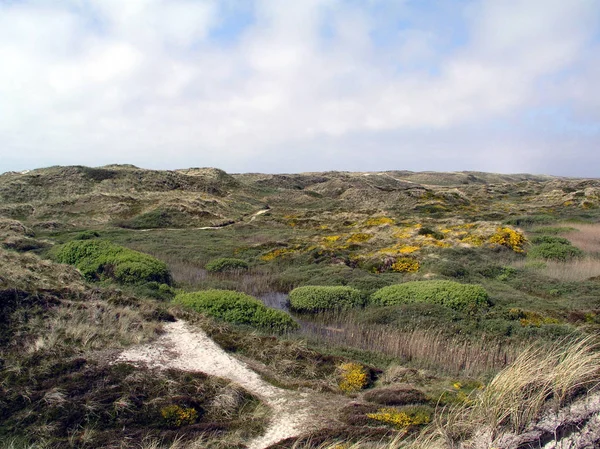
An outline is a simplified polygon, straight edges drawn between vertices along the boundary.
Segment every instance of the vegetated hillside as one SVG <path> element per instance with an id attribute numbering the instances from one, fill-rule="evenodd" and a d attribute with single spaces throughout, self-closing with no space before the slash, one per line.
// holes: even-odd
<path id="1" fill-rule="evenodd" d="M 47 228 L 66 225 L 87 226 L 111 224 L 135 229 L 216 226 L 242 220 L 252 212 L 260 209 L 266 204 L 283 209 L 304 209 L 314 212 L 348 211 L 367 212 L 386 210 L 435 216 L 462 215 L 474 218 L 497 219 L 508 214 L 533 213 L 550 209 L 569 215 L 573 209 L 598 207 L 600 198 L 600 181 L 525 175 L 500 175 L 472 172 L 446 173 L 393 171 L 377 173 L 328 172 L 281 175 L 248 174 L 230 175 L 218 169 L 190 169 L 171 171 L 148 170 L 126 165 L 93 168 L 77 166 L 44 168 L 20 173 L 10 172 L 0 175 L 0 214 Z"/>
<path id="2" fill-rule="evenodd" d="M 219 346 L 241 358 L 264 379 L 317 401 L 308 408 L 323 410 L 303 435 L 295 435 L 273 447 L 319 447 L 320 443 L 364 441 L 368 448 L 431 447 L 526 447 L 525 434 L 545 441 L 597 421 L 600 408 L 590 391 L 599 385 L 597 336 L 600 331 L 600 181 L 526 175 L 502 175 L 470 172 L 446 173 L 391 171 L 379 173 L 228 174 L 216 169 L 156 171 L 127 166 L 99 167 L 59 167 L 0 175 L 0 419 L 0 441 L 18 448 L 42 442 L 49 447 L 177 447 L 242 447 L 269 425 L 266 409 L 252 395 L 205 376 L 107 363 L 125 346 L 160 343 L 161 321 L 179 319 L 203 329 Z M 562 408 L 556 433 L 549 432 L 542 416 Z M 565 412 L 567 406 L 588 401 L 584 412 Z"/>

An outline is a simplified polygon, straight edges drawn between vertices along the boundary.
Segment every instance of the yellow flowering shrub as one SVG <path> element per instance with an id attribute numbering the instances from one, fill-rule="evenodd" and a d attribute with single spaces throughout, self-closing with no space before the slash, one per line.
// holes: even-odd
<path id="1" fill-rule="evenodd" d="M 366 222 L 366 226 L 368 227 L 372 227 L 376 226 L 393 224 L 394 220 L 390 218 L 386 217 L 371 217 L 373 218 L 369 218 Z"/>
<path id="2" fill-rule="evenodd" d="M 365 242 L 371 239 L 373 236 L 372 234 L 364 233 L 356 233 L 352 235 L 347 239 L 347 243 L 360 243 Z"/>
<path id="3" fill-rule="evenodd" d="M 194 424 L 198 418 L 198 412 L 193 408 L 184 408 L 177 405 L 171 405 L 165 407 L 161 409 L 161 414 L 167 424 L 172 427 L 180 427 L 184 425 Z"/>
<path id="4" fill-rule="evenodd" d="M 340 376 L 338 386 L 343 392 L 348 393 L 358 392 L 367 386 L 368 382 L 368 374 L 365 367 L 357 363 L 348 362 L 350 363 L 345 363 L 339 366 Z"/>
<path id="5" fill-rule="evenodd" d="M 495 244 L 501 245 L 511 249 L 516 252 L 524 252 L 523 247 L 526 242 L 524 235 L 519 232 L 514 230 L 507 227 L 499 227 L 496 233 L 489 238 L 489 242 Z"/>
<path id="6" fill-rule="evenodd" d="M 398 231 L 393 234 L 393 237 L 403 240 L 403 239 L 407 239 L 413 236 L 414 232 L 415 231 L 409 228 L 405 228 Z"/>
<path id="7" fill-rule="evenodd" d="M 461 242 L 469 244 L 473 246 L 480 246 L 485 242 L 485 238 L 483 236 L 475 234 L 466 234 L 461 240 Z"/>
<path id="8" fill-rule="evenodd" d="M 277 248 L 275 249 L 270 251 L 262 256 L 261 255 L 261 260 L 266 261 L 271 261 L 278 258 L 288 255 L 295 252 L 295 250 L 294 249 L 286 248 Z"/>
<path id="9" fill-rule="evenodd" d="M 323 238 L 324 242 L 329 244 L 337 242 L 339 239 L 340 241 L 341 236 L 337 235 L 332 235 L 334 236 L 327 236 Z"/>
<path id="10" fill-rule="evenodd" d="M 391 267 L 392 271 L 401 272 L 414 273 L 418 271 L 420 267 L 420 263 L 416 259 L 408 258 L 399 258 Z"/>
<path id="11" fill-rule="evenodd" d="M 419 250 L 421 248 L 418 246 L 412 246 L 408 245 L 400 248 L 398 252 L 402 254 L 410 254 Z"/>
<path id="12" fill-rule="evenodd" d="M 517 316 L 519 320 L 520 325 L 524 327 L 541 327 L 542 325 L 555 324 L 559 324 L 560 322 L 558 319 L 550 317 L 544 316 L 536 312 L 528 311 L 524 311 L 520 309 L 510 309 L 509 314 L 512 316 Z"/>
<path id="13" fill-rule="evenodd" d="M 383 408 L 374 413 L 367 414 L 368 418 L 387 424 L 391 425 L 401 430 L 417 426 L 425 425 L 431 421 L 431 416 L 423 410 L 412 412 L 398 410 L 394 408 Z"/>

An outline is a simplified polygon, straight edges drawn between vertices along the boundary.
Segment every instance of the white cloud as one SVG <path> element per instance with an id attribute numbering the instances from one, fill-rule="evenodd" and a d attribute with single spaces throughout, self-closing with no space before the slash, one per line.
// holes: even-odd
<path id="1" fill-rule="evenodd" d="M 416 167 L 420 161 L 448 149 L 457 169 L 487 164 L 486 151 L 500 151 L 500 145 L 472 132 L 478 125 L 505 119 L 518 126 L 515 118 L 531 107 L 575 105 L 583 119 L 597 113 L 600 97 L 587 94 L 597 80 L 598 65 L 590 61 L 590 40 L 597 27 L 600 5 L 592 0 L 482 0 L 465 10 L 468 43 L 440 55 L 438 48 L 444 37 L 431 29 L 401 28 L 383 49 L 372 39 L 380 24 L 367 6 L 341 0 L 309 0 L 298 2 L 255 0 L 255 21 L 232 45 L 220 46 L 209 38 L 212 28 L 223 25 L 216 0 L 96 0 L 84 3 L 74 0 L 60 3 L 39 1 L 0 5 L 0 170 L 54 164 L 128 162 L 159 167 L 215 165 L 228 169 L 260 171 L 294 171 L 299 166 L 318 170 L 314 163 L 320 161 L 332 170 L 334 161 L 355 160 L 355 169 L 361 169 L 360 151 L 351 141 L 358 134 L 365 149 L 370 139 L 379 146 L 365 151 L 391 163 L 402 155 Z M 517 142 L 507 129 L 496 138 L 530 156 L 527 164 L 534 172 L 540 149 L 548 145 L 547 136 L 522 131 Z M 410 136 L 413 145 L 398 145 L 397 136 Z M 570 76 L 548 82 L 549 77 L 574 69 Z M 277 162 L 276 154 L 288 154 L 293 163 Z M 404 14 L 398 3 L 392 2 L 389 13 Z M 516 163 L 498 167 L 523 172 Z M 551 85 L 551 92 L 540 92 L 540 86 Z M 323 27 L 328 27 L 331 35 L 323 37 Z M 9 158 L 16 151 L 27 155 Z"/>

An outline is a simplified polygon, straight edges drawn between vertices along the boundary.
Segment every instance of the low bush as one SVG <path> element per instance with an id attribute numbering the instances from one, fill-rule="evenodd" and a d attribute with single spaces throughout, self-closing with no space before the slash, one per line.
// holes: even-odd
<path id="1" fill-rule="evenodd" d="M 475 310 L 489 305 L 489 298 L 485 289 L 481 285 L 465 284 L 444 280 L 432 280 L 430 281 L 413 281 L 384 287 L 373 294 L 370 299 L 372 304 L 379 305 L 392 305 L 421 302 L 438 304 L 458 310 L 469 311 Z"/>
<path id="2" fill-rule="evenodd" d="M 391 266 L 392 271 L 397 272 L 415 273 L 415 272 L 419 271 L 420 264 L 418 260 L 411 258 L 406 257 L 397 259 Z"/>
<path id="3" fill-rule="evenodd" d="M 233 258 L 220 258 L 209 261 L 206 265 L 205 269 L 210 272 L 222 272 L 244 270 L 248 270 L 248 263 L 244 260 Z"/>
<path id="4" fill-rule="evenodd" d="M 122 284 L 141 284 L 149 282 L 156 282 L 160 284 L 171 285 L 171 276 L 166 264 L 149 255 L 123 247 L 105 240 L 94 239 L 90 240 L 78 240 L 70 242 L 54 249 L 52 253 L 58 262 L 70 264 L 76 266 L 88 280 L 94 280 L 113 279 Z"/>
<path id="5" fill-rule="evenodd" d="M 561 261 L 563 262 L 578 258 L 583 256 L 583 251 L 573 245 L 555 242 L 549 242 L 547 243 L 542 243 L 534 246 L 529 250 L 528 257 L 535 259 L 544 259 L 548 260 Z"/>
<path id="6" fill-rule="evenodd" d="M 441 240 L 445 238 L 444 234 L 436 230 L 432 229 L 428 227 L 421 227 L 418 231 L 418 235 L 428 236 L 433 238 L 437 240 Z"/>
<path id="7" fill-rule="evenodd" d="M 516 252 L 520 253 L 525 252 L 523 248 L 526 242 L 526 240 L 523 234 L 515 230 L 505 227 L 501 227 L 497 229 L 496 233 L 489 238 L 489 242 L 495 244 L 506 247 Z"/>
<path id="8" fill-rule="evenodd" d="M 369 380 L 368 373 L 365 367 L 360 364 L 352 362 L 348 362 L 339 366 L 339 381 L 338 385 L 341 390 L 346 393 L 355 393 L 365 388 L 368 384 Z"/>
<path id="9" fill-rule="evenodd" d="M 311 313 L 325 310 L 346 309 L 361 306 L 365 304 L 365 299 L 359 290 L 351 287 L 341 286 L 306 286 L 299 287 L 291 291 L 289 296 L 291 308 L 297 311 Z"/>
<path id="10" fill-rule="evenodd" d="M 541 215 L 521 216 L 512 218 L 505 221 L 505 224 L 517 226 L 529 226 L 541 224 L 546 224 L 555 222 L 556 220 L 555 218 L 549 215 L 539 214 Z"/>
<path id="11" fill-rule="evenodd" d="M 214 289 L 189 293 L 180 293 L 175 296 L 175 302 L 188 307 L 198 312 L 235 324 L 248 325 L 276 333 L 282 333 L 297 329 L 298 325 L 289 315 L 282 311 L 266 307 L 261 301 L 247 294 L 234 291 Z"/>
<path id="12" fill-rule="evenodd" d="M 75 240 L 88 240 L 100 237 L 100 234 L 96 231 L 91 231 L 87 230 L 89 231 L 84 231 L 78 234 L 75 238 Z"/>
<path id="13" fill-rule="evenodd" d="M 420 404 L 428 402 L 427 396 L 421 391 L 409 385 L 398 387 L 381 388 L 369 391 L 364 395 L 364 399 L 368 401 L 383 405 L 392 406 L 397 406 L 413 404 Z"/>
<path id="14" fill-rule="evenodd" d="M 170 427 L 178 428 L 187 425 L 193 424 L 197 421 L 198 417 L 198 412 L 193 408 L 184 408 L 178 405 L 171 405 L 161 409 L 161 414 L 164 419 L 166 424 Z"/>
<path id="15" fill-rule="evenodd" d="M 552 236 L 548 235 L 543 235 L 535 237 L 530 241 L 534 244 L 554 243 L 557 244 L 571 245 L 571 242 L 567 239 L 563 237 Z"/>
<path id="16" fill-rule="evenodd" d="M 367 417 L 373 420 L 390 425 L 400 430 L 405 430 L 411 428 L 422 426 L 429 423 L 431 420 L 432 415 L 430 410 L 425 407 L 406 407 L 402 409 L 398 409 L 389 407 L 380 409 L 375 413 L 371 413 L 367 414 Z"/>

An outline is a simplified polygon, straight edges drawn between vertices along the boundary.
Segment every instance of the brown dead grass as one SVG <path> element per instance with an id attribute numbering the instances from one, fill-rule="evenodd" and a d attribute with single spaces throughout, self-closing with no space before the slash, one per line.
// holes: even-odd
<path id="1" fill-rule="evenodd" d="M 568 225 L 578 230 L 571 232 L 562 235 L 568 239 L 576 246 L 587 253 L 600 255 L 600 224 L 586 224 L 576 223 Z"/>
<path id="2" fill-rule="evenodd" d="M 385 326 L 372 325 L 366 326 L 350 322 L 329 325 L 328 327 L 303 323 L 303 334 L 316 339 L 320 343 L 327 346 L 351 347 L 380 353 L 408 361 L 428 369 L 439 370 L 449 374 L 467 376 L 477 376 L 499 371 L 515 360 L 521 349 L 516 345 L 503 345 L 487 341 L 476 342 L 450 338 L 439 331 L 417 329 L 410 331 L 403 331 Z"/>
<path id="3" fill-rule="evenodd" d="M 600 259 L 592 257 L 587 257 L 580 259 L 575 259 L 569 262 L 558 262 L 548 261 L 545 263 L 545 267 L 540 269 L 541 273 L 549 277 L 557 279 L 564 282 L 579 282 L 587 280 L 594 277 L 600 276 Z"/>

